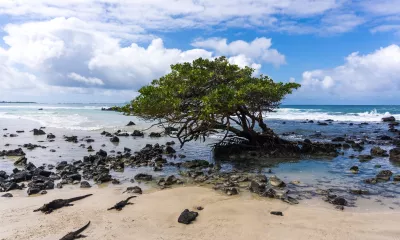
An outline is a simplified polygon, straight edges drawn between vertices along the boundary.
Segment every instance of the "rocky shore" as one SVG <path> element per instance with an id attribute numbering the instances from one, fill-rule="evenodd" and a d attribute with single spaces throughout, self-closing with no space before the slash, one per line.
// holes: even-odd
<path id="1" fill-rule="evenodd" d="M 165 130 L 154 132 L 143 132 L 137 129 L 110 131 L 103 131 L 92 136 L 60 135 L 47 132 L 47 128 L 25 129 L 16 130 L 14 134 L 4 127 L 2 141 L 6 142 L 10 139 L 18 139 L 20 134 L 25 139 L 33 138 L 38 142 L 21 144 L 15 148 L 15 144 L 6 143 L 0 152 L 1 161 L 14 161 L 12 171 L 0 168 L 0 201 L 5 202 L 15 196 L 25 204 L 30 204 L 35 199 L 36 205 L 42 205 L 50 200 L 47 195 L 57 198 L 58 194 L 71 196 L 70 193 L 84 191 L 99 192 L 98 186 L 109 184 L 115 186 L 119 193 L 112 189 L 107 191 L 112 192 L 122 200 L 129 194 L 140 195 L 148 189 L 158 189 L 163 190 L 183 186 L 202 186 L 215 192 L 213 197 L 227 199 L 238 199 L 234 196 L 250 196 L 256 198 L 273 200 L 274 204 L 284 204 L 284 208 L 317 198 L 332 205 L 332 209 L 343 210 L 357 206 L 358 199 L 381 194 L 390 195 L 393 189 L 400 181 L 400 172 L 394 172 L 381 166 L 375 165 L 376 173 L 374 177 L 362 179 L 361 187 L 321 187 L 320 184 L 310 185 L 297 180 L 287 181 L 274 172 L 273 168 L 266 173 L 259 173 L 242 169 L 225 170 L 222 166 L 223 162 L 210 162 L 210 160 L 187 158 L 172 139 L 163 143 Z M 365 166 L 375 158 L 384 159 L 394 164 L 400 164 L 400 133 L 397 128 L 399 124 L 392 118 L 382 119 L 387 129 L 383 131 L 378 131 L 372 136 L 336 136 L 328 138 L 318 132 L 308 138 L 292 142 L 298 150 L 293 154 L 250 150 L 242 152 L 221 152 L 225 159 L 234 162 L 265 160 L 290 157 L 296 161 L 306 157 L 331 159 L 340 156 L 345 156 L 355 164 L 345 171 L 355 176 L 366 170 Z M 68 161 L 61 159 L 55 164 L 35 164 L 36 159 L 29 158 L 27 152 L 42 150 L 57 154 L 57 142 L 77 147 L 86 153 L 79 159 Z M 197 218 L 199 210 L 193 211 L 192 206 L 182 206 L 181 210 L 170 214 L 179 214 L 174 221 L 189 223 Z M 119 143 L 132 138 L 147 139 L 153 142 L 134 150 L 128 147 L 118 148 Z M 126 172 L 134 168 L 137 172 L 128 179 L 119 177 L 118 173 Z M 327 125 L 307 121 L 301 124 L 315 124 L 323 128 L 335 124 L 344 124 L 326 120 Z M 383 189 L 391 189 L 379 193 L 374 189 L 375 185 Z M 275 215 L 286 215 L 277 209 L 271 209 Z M 135 127 L 135 123 L 131 121 L 125 126 L 129 128 Z M 100 141 L 104 143 L 96 149 L 92 145 Z M 106 150 L 110 144 L 120 150 Z M 295 134 L 290 132 L 281 134 L 283 137 Z M 368 125 L 368 123 L 359 123 L 359 128 Z M 37 198 L 28 198 L 25 196 L 40 196 Z M 173 189 L 167 191 L 186 191 Z M 128 200 L 121 205 L 130 204 Z M 353 123 L 347 124 L 353 127 Z M 175 129 L 167 129 L 168 132 Z M 51 143 L 52 147 L 47 146 Z"/>

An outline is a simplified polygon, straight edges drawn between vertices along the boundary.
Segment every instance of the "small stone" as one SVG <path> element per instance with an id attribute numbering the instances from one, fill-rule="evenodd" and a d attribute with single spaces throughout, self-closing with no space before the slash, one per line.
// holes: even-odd
<path id="1" fill-rule="evenodd" d="M 271 211 L 270 214 L 273 215 L 279 216 L 283 216 L 283 213 L 280 211 Z"/>
<path id="2" fill-rule="evenodd" d="M 197 218 L 198 214 L 199 213 L 192 211 L 187 210 L 189 209 L 185 209 L 181 214 L 178 219 L 178 222 L 184 224 L 189 224 Z"/>
<path id="3" fill-rule="evenodd" d="M 82 181 L 80 184 L 80 188 L 91 188 L 91 184 L 90 186 L 89 182 L 85 181 Z"/>
<path id="4" fill-rule="evenodd" d="M 42 195 L 44 195 L 48 193 L 46 192 L 48 191 L 44 190 L 39 193 Z"/>
<path id="5" fill-rule="evenodd" d="M 138 186 L 132 186 L 134 187 L 129 187 L 122 193 L 131 193 L 138 194 L 142 194 L 142 189 Z"/>
<path id="6" fill-rule="evenodd" d="M 125 126 L 134 126 L 135 124 L 135 123 L 131 121 Z"/>
<path id="7" fill-rule="evenodd" d="M 4 194 L 0 197 L 3 197 L 10 198 L 14 196 L 10 193 L 5 193 L 7 194 Z"/>
<path id="8" fill-rule="evenodd" d="M 350 169 L 351 172 L 355 174 L 357 174 L 359 171 L 359 167 L 357 166 L 352 166 Z"/>

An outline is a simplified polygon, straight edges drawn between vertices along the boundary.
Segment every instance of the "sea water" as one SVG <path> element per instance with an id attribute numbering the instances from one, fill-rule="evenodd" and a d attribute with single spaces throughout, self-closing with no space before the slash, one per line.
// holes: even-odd
<path id="1" fill-rule="evenodd" d="M 36 165 L 47 164 L 54 164 L 64 160 L 68 161 L 79 160 L 90 153 L 84 148 L 78 146 L 82 143 L 74 144 L 66 142 L 62 139 L 63 135 L 75 135 L 81 138 L 89 136 L 96 140 L 91 145 L 96 150 L 103 149 L 109 151 L 123 151 L 124 146 L 130 148 L 134 151 L 139 150 L 147 144 L 163 143 L 173 140 L 168 137 L 156 138 L 146 138 L 120 137 L 120 144 L 112 144 L 109 139 L 100 135 L 101 130 L 112 132 L 119 130 L 131 131 L 148 129 L 154 123 L 143 121 L 133 116 L 125 116 L 117 112 L 100 110 L 115 104 L 44 104 L 0 103 L 0 133 L 14 133 L 18 130 L 26 130 L 16 138 L 0 137 L 0 150 L 7 149 L 14 149 L 21 145 L 28 143 L 46 146 L 46 149 L 23 150 L 27 153 L 27 158 Z M 386 157 L 378 157 L 368 162 L 360 163 L 357 158 L 353 159 L 348 157 L 352 154 L 368 154 L 371 146 L 367 145 L 365 150 L 361 153 L 350 150 L 335 158 L 272 159 L 261 161 L 234 161 L 214 158 L 210 146 L 218 140 L 220 136 L 212 136 L 205 142 L 193 142 L 186 144 L 183 148 L 179 148 L 179 144 L 174 146 L 178 153 L 186 155 L 186 159 L 169 159 L 177 162 L 186 160 L 201 159 L 220 163 L 225 171 L 246 171 L 270 175 L 269 170 L 286 182 L 297 180 L 312 188 L 331 189 L 347 192 L 351 189 L 368 189 L 371 194 L 363 197 L 357 196 L 357 203 L 362 209 L 379 208 L 390 210 L 399 208 L 400 184 L 390 182 L 368 185 L 363 182 L 366 178 L 374 177 L 380 170 L 390 170 L 395 174 L 400 174 L 400 166 L 392 162 Z M 314 140 L 330 142 L 333 137 L 344 136 L 357 138 L 366 137 L 373 139 L 380 135 L 390 135 L 387 125 L 381 122 L 382 117 L 393 116 L 400 120 L 400 106 L 331 106 L 320 106 L 284 105 L 275 112 L 265 114 L 265 120 L 268 126 L 283 137 L 292 140 L 303 140 L 307 138 Z M 153 172 L 151 168 L 126 168 L 123 173 L 111 173 L 122 181 L 127 181 L 139 172 L 145 172 L 157 176 L 165 176 L 169 174 L 178 174 L 175 167 L 165 167 L 163 172 Z M 55 142 L 46 142 L 46 136 L 34 136 L 29 130 L 40 127 L 46 127 L 46 133 L 54 133 L 57 137 Z M 7 158 L 0 159 L 0 169 L 10 172 L 13 167 L 13 161 Z M 352 165 L 360 166 L 360 174 L 352 174 L 349 170 Z M 315 122 L 324 121 L 330 118 L 334 122 L 326 126 L 319 126 Z M 146 131 L 160 132 L 162 129 L 154 127 Z M 129 121 L 133 121 L 137 125 L 130 127 L 125 127 Z M 394 147 L 385 145 L 381 148 L 388 150 Z M 313 120 L 315 123 L 305 123 L 306 120 Z M 50 148 L 57 151 L 49 152 Z M 379 164 L 381 168 L 374 168 Z M 361 126 L 360 123 L 369 123 Z M 4 147 L 7 142 L 10 146 Z M 7 127 L 7 131 L 1 130 Z"/>

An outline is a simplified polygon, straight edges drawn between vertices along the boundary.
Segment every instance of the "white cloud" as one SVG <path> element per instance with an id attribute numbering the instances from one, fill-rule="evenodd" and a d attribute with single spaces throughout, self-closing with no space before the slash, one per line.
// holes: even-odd
<path id="1" fill-rule="evenodd" d="M 314 16 L 318 16 L 342 6 L 343 0 L 254 0 L 250 1 L 244 0 L 203 0 L 199 1 L 195 0 L 145 0 L 126 1 L 122 0 L 28 0 L 1 0 L 0 5 L 0 14 L 32 20 L 46 20 L 58 17 L 75 17 L 95 24 L 98 30 L 107 31 L 111 34 L 135 39 L 139 36 L 130 34 L 139 29 L 169 31 L 173 31 L 177 29 L 198 28 L 204 28 L 216 26 L 259 27 L 274 29 L 273 25 L 279 23 L 281 19 L 291 18 L 296 19 L 307 19 Z"/>
<path id="2" fill-rule="evenodd" d="M 75 81 L 81 82 L 90 85 L 104 85 L 104 83 L 101 79 L 89 77 L 89 78 L 82 76 L 76 73 L 71 73 L 67 76 L 71 79 Z"/>
<path id="3" fill-rule="evenodd" d="M 240 40 L 234 41 L 228 44 L 226 39 L 217 38 L 213 38 L 202 40 L 196 40 L 191 44 L 196 47 L 201 47 L 214 50 L 219 54 L 224 55 L 239 55 L 241 54 L 250 59 L 258 60 L 274 64 L 275 66 L 279 66 L 285 63 L 285 56 L 277 51 L 276 49 L 271 49 L 272 43 L 271 39 L 266 38 L 262 37 L 263 38 L 257 38 L 251 42 L 247 42 Z"/>
<path id="4" fill-rule="evenodd" d="M 381 48 L 371 53 L 365 55 L 361 55 L 357 52 L 350 54 L 346 59 L 344 64 L 335 68 L 331 69 L 307 71 L 303 73 L 302 87 L 299 91 L 306 95 L 314 95 L 321 98 L 328 98 L 333 96 L 346 97 L 360 97 L 377 96 L 386 93 L 398 93 L 400 89 L 400 48 L 398 45 L 391 45 L 384 48 Z"/>
<path id="5" fill-rule="evenodd" d="M 290 77 L 289 80 L 289 82 L 293 83 L 296 82 L 295 78 L 294 77 Z"/>
<path id="6" fill-rule="evenodd" d="M 6 34 L 4 40 L 9 49 L 0 49 L 0 58 L 3 64 L 2 74 L 10 78 L 4 77 L 2 81 L 4 88 L 21 88 L 29 86 L 44 92 L 56 91 L 65 93 L 90 94 L 91 89 L 99 89 L 117 91 L 128 89 L 135 91 L 152 80 L 169 72 L 171 64 L 191 61 L 197 58 L 213 58 L 220 55 L 220 51 L 212 51 L 201 48 L 196 48 L 185 50 L 165 47 L 161 38 L 153 39 L 146 47 L 133 43 L 127 46 L 121 46 L 120 39 L 105 32 L 96 30 L 94 25 L 76 18 L 56 18 L 48 21 L 34 22 L 7 25 L 4 29 Z M 242 67 L 249 66 L 259 70 L 264 63 L 278 63 L 268 57 L 276 55 L 278 59 L 284 59 L 284 56 L 274 49 L 270 49 L 271 39 L 261 38 L 249 43 L 242 41 L 236 41 L 227 46 L 228 50 L 223 52 L 228 58 L 230 62 L 237 64 Z M 24 69 L 23 72 L 17 69 Z"/>
<path id="7" fill-rule="evenodd" d="M 366 11 L 371 12 L 375 14 L 384 15 L 399 14 L 400 12 L 400 0 L 365 0 L 361 1 L 361 4 Z"/>

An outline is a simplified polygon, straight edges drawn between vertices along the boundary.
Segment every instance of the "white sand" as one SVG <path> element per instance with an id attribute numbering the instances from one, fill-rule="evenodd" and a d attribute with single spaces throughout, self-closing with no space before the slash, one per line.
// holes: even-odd
<path id="1" fill-rule="evenodd" d="M 244 239 L 248 240 L 265 239 L 307 239 L 363 239 L 400 239 L 400 213 L 353 213 L 327 209 L 309 207 L 300 205 L 290 206 L 277 200 L 268 200 L 246 199 L 242 197 L 228 197 L 220 194 L 210 189 L 198 187 L 183 187 L 144 194 L 130 201 L 136 204 L 127 206 L 121 212 L 105 210 L 129 196 L 114 188 L 64 191 L 50 191 L 47 195 L 35 197 L 18 196 L 10 199 L 0 198 L 0 239 L 14 240 L 41 239 L 59 239 L 68 232 L 84 225 L 90 220 L 92 223 L 84 233 L 88 240 L 93 239 L 167 240 L 216 239 L 227 240 Z M 91 197 L 75 202 L 75 206 L 59 209 L 48 215 L 32 211 L 45 203 L 57 198 L 64 198 L 82 195 L 88 193 L 94 193 Z M 177 218 L 185 208 L 191 209 L 199 205 L 204 207 L 196 221 L 189 225 L 184 225 L 177 222 Z M 270 215 L 270 211 L 284 211 L 284 217 Z"/>

